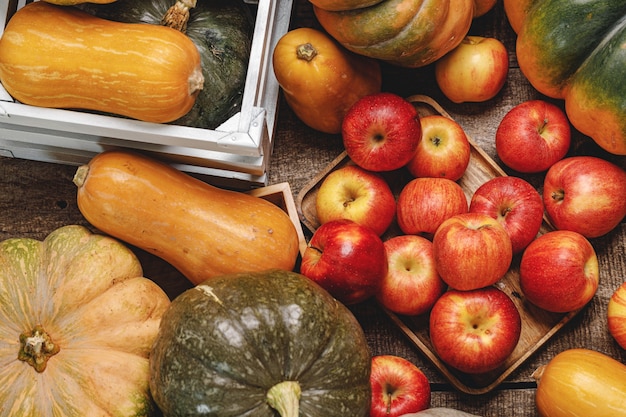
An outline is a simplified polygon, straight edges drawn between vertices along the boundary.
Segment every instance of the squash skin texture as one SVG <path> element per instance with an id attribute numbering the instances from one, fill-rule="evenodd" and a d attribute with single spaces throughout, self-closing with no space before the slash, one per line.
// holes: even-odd
<path id="1" fill-rule="evenodd" d="M 149 367 L 148 356 L 157 333 L 161 317 L 170 305 L 169 298 L 154 282 L 141 276 L 142 269 L 135 255 L 121 243 L 109 237 L 93 234 L 82 226 L 70 225 L 55 230 L 43 241 L 27 238 L 15 238 L 0 242 L 0 315 L 3 329 L 0 333 L 0 381 L 3 385 L 0 395 L 0 416 L 50 417 L 55 416 L 148 416 L 155 409 L 148 390 Z M 59 352 L 49 358 L 44 370 L 39 373 L 30 365 L 17 359 L 20 333 L 31 330 L 38 323 L 59 347 Z"/>
<path id="2" fill-rule="evenodd" d="M 378 61 L 349 52 L 324 33 L 315 29 L 302 27 L 290 31 L 279 40 L 273 52 L 273 66 L 276 77 L 284 93 L 286 101 L 300 120 L 310 127 L 325 133 L 340 134 L 344 117 L 353 104 L 364 96 L 380 92 L 382 85 L 382 75 Z M 309 51 L 314 51 L 315 55 L 310 59 L 304 59 L 299 51 L 308 44 Z"/>
<path id="3" fill-rule="evenodd" d="M 79 210 L 89 222 L 100 230 L 164 259 L 176 268 L 195 285 L 211 277 L 234 272 L 263 270 L 273 268 L 293 270 L 299 253 L 299 239 L 294 224 L 285 212 L 270 202 L 244 193 L 217 188 L 151 158 L 127 151 L 107 151 L 97 155 L 86 165 L 77 170 L 75 181 L 78 187 L 77 198 Z"/>
<path id="4" fill-rule="evenodd" d="M 249 10 L 242 1 L 220 0 L 200 0 L 190 11 L 185 33 L 195 44 L 200 54 L 204 79 L 204 89 L 199 93 L 194 105 L 189 112 L 171 123 L 198 128 L 214 129 L 238 112 L 241 107 L 251 49 L 254 21 Z M 158 26 L 169 8 L 174 2 L 170 0 L 125 0 L 105 5 L 84 4 L 80 8 L 99 17 L 125 23 L 144 23 Z"/>
<path id="5" fill-rule="evenodd" d="M 536 404 L 539 415 L 546 417 L 574 417 L 579 416 L 612 417 L 626 414 L 626 366 L 620 362 L 602 353 L 587 349 L 572 348 L 561 352 L 555 356 L 545 365 L 537 370 L 533 375 L 538 381 L 536 396 Z"/>
<path id="6" fill-rule="evenodd" d="M 370 377 L 371 355 L 361 327 L 348 309 L 311 280 L 295 272 L 271 270 L 254 273 L 245 273 L 215 277 L 183 293 L 175 299 L 163 320 L 159 334 L 151 354 L 151 390 L 156 402 L 166 416 L 259 416 L 273 417 L 277 415 L 266 403 L 267 390 L 282 381 L 296 381 L 301 385 L 300 415 L 312 417 L 368 416 L 371 399 Z"/>
<path id="7" fill-rule="evenodd" d="M 520 2 L 505 0 L 505 9 L 512 25 L 518 33 L 516 51 L 520 68 L 528 80 L 539 92 L 553 98 L 565 100 L 566 112 L 573 126 L 586 135 L 590 136 L 600 147 L 613 154 L 626 155 L 626 120 L 623 113 L 626 108 L 626 85 L 623 80 L 626 57 L 623 46 L 626 41 L 626 0 L 617 0 L 609 2 L 594 0 L 567 2 L 560 0 L 528 0 Z"/>
<path id="8" fill-rule="evenodd" d="M 435 61 L 457 46 L 468 32 L 473 18 L 475 5 L 473 0 L 383 0 L 382 2 L 366 8 L 335 12 L 314 7 L 314 12 L 319 22 L 327 32 L 347 49 L 356 53 L 403 67 L 422 67 Z"/>
<path id="9" fill-rule="evenodd" d="M 58 6 L 43 2 L 30 3 L 18 10 L 10 20 L 0 40 L 0 80 L 12 97 L 23 103 L 41 107 L 85 109 L 116 114 L 149 122 L 164 123 L 181 117 L 191 109 L 203 83 L 199 53 L 193 43 L 181 33 L 170 28 L 135 24 L 123 24 L 94 17 L 71 6 Z"/>

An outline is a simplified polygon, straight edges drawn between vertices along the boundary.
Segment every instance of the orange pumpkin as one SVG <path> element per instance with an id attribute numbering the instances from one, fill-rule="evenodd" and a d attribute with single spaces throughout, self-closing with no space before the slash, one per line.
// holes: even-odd
<path id="1" fill-rule="evenodd" d="M 494 0 L 383 0 L 369 6 L 345 10 L 338 10 L 327 5 L 319 6 L 314 2 L 314 11 L 318 20 L 325 30 L 347 49 L 356 53 L 388 62 L 395 65 L 406 67 L 421 67 L 434 62 L 459 44 L 468 32 L 473 18 L 489 11 L 496 4 Z"/>
<path id="2" fill-rule="evenodd" d="M 278 41 L 273 54 L 273 66 L 276 77 L 284 93 L 285 99 L 296 115 L 307 125 L 322 132 L 335 134 L 340 132 L 343 119 L 348 110 L 357 100 L 366 95 L 380 92 L 382 80 L 380 66 L 378 61 L 349 52 L 323 32 L 309 28 L 298 28 L 288 32 Z"/>

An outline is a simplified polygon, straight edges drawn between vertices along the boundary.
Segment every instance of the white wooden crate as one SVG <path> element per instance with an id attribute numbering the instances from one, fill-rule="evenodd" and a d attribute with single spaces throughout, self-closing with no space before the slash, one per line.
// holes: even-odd
<path id="1" fill-rule="evenodd" d="M 15 102 L 0 83 L 0 156 L 13 157 L 76 165 L 83 164 L 96 154 L 110 148 L 126 148 L 140 150 L 171 163 L 179 169 L 204 177 L 210 182 L 234 188 L 250 188 L 267 185 L 269 160 L 272 152 L 278 101 L 279 87 L 273 72 L 271 56 L 276 43 L 289 27 L 293 0 L 260 0 L 254 3 L 256 17 L 250 57 L 241 108 L 239 112 L 214 130 L 194 128 L 165 124 L 159 124 L 76 111 L 35 107 Z M 7 22 L 15 11 L 33 0 L 0 0 L 0 22 Z M 0 36 L 5 28 L 1 25 Z"/>

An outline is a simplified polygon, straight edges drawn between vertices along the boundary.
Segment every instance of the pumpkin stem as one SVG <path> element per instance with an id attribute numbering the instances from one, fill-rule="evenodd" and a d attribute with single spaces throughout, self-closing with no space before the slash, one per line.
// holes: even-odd
<path id="1" fill-rule="evenodd" d="M 311 43 L 304 43 L 306 44 L 299 44 L 296 50 L 298 60 L 299 59 L 308 61 L 309 63 L 318 53 L 317 51 Z"/>
<path id="2" fill-rule="evenodd" d="M 80 188 L 84 183 L 89 171 L 89 166 L 87 165 L 81 165 L 83 166 L 79 166 L 73 178 L 73 182 L 76 186 Z"/>
<path id="3" fill-rule="evenodd" d="M 186 31 L 190 13 L 189 10 L 196 6 L 196 0 L 177 0 L 177 2 L 168 9 L 161 21 L 162 25 L 178 30 L 184 34 Z"/>
<path id="4" fill-rule="evenodd" d="M 532 374 L 531 377 L 539 384 L 540 381 L 546 368 L 546 365 L 542 365 L 536 369 Z"/>
<path id="5" fill-rule="evenodd" d="M 283 381 L 273 386 L 267 393 L 267 401 L 270 406 L 279 412 L 281 417 L 299 417 L 299 404 L 301 393 L 301 388 L 299 383 L 295 381 Z"/>
<path id="6" fill-rule="evenodd" d="M 50 337 L 45 331 L 41 325 L 37 325 L 34 329 L 29 332 L 22 333 L 19 338 L 20 342 L 20 349 L 18 353 L 18 359 L 26 362 L 32 366 L 36 371 L 40 373 L 44 371 L 46 367 L 48 359 L 60 351 L 60 347 L 52 341 Z"/>

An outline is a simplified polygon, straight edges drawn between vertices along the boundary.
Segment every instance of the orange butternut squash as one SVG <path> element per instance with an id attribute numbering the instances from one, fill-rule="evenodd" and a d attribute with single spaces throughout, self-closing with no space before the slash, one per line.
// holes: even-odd
<path id="1" fill-rule="evenodd" d="M 28 4 L 17 11 L 10 20 L 0 40 L 0 81 L 13 98 L 23 103 L 41 107 L 86 109 L 117 114 L 149 122 L 164 123 L 180 118 L 190 110 L 203 84 L 203 78 L 199 52 L 193 42 L 186 36 L 175 29 L 155 25 L 120 23 L 94 17 L 72 6 L 58 6 L 41 1 Z"/>
<path id="2" fill-rule="evenodd" d="M 80 211 L 89 222 L 100 230 L 162 258 L 176 268 L 195 285 L 214 276 L 230 273 L 259 271 L 269 269 L 293 270 L 299 251 L 299 240 L 296 229 L 286 212 L 268 201 L 244 193 L 217 188 L 165 164 L 145 156 L 125 151 L 108 151 L 97 155 L 86 165 L 79 167 L 73 181 L 78 186 L 77 201 Z"/>

